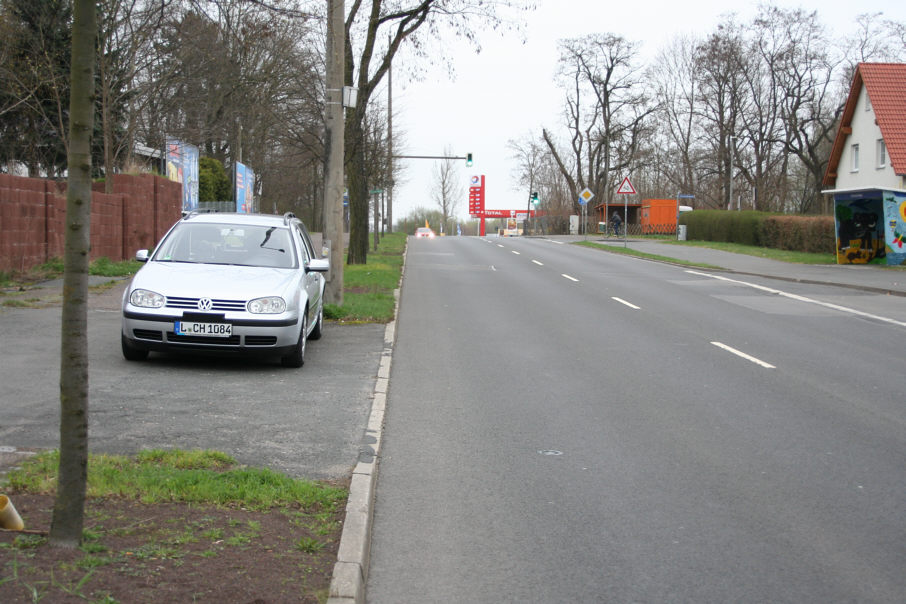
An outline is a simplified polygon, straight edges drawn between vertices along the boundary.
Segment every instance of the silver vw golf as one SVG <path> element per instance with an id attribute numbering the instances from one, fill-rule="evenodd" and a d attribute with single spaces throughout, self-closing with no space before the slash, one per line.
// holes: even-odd
<path id="1" fill-rule="evenodd" d="M 321 338 L 323 326 L 324 273 L 329 270 L 329 261 L 316 256 L 310 237 L 303 223 L 290 213 L 283 216 L 221 213 L 190 213 L 171 228 L 152 254 L 140 249 L 135 258 L 146 263 L 136 274 L 124 294 L 122 306 L 122 353 L 130 361 L 144 360 L 150 351 L 197 351 L 235 353 L 279 357 L 285 367 L 301 367 L 304 362 L 307 339 Z"/>

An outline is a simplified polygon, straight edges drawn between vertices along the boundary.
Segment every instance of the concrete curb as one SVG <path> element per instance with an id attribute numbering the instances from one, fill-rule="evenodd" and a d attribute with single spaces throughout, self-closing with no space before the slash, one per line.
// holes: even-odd
<path id="1" fill-rule="evenodd" d="M 374 390 L 374 397 L 358 460 L 352 475 L 346 509 L 346 515 L 329 591 L 328 604 L 365 604 L 365 589 L 369 570 L 373 513 L 386 405 L 395 336 L 396 318 L 399 312 L 400 288 L 394 291 L 395 302 L 394 319 L 386 327 L 382 354 Z M 405 271 L 408 242 L 403 254 L 403 275 Z"/>

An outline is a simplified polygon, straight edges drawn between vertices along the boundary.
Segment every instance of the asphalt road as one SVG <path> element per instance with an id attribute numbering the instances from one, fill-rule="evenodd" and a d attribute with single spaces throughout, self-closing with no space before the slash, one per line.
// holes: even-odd
<path id="1" fill-rule="evenodd" d="M 165 356 L 154 353 L 144 362 L 125 362 L 120 351 L 120 299 L 125 282 L 104 294 L 91 296 L 88 318 L 90 392 L 89 415 L 89 440 L 91 453 L 129 454 L 152 448 L 215 449 L 228 453 L 246 465 L 271 468 L 295 477 L 346 480 L 357 461 L 384 343 L 384 325 L 326 325 L 323 338 L 309 343 L 303 369 L 281 368 L 279 361 Z M 0 463 L 11 458 L 10 450 L 29 451 L 59 447 L 60 307 L 42 308 L 0 308 L 0 331 L 3 335 L 0 368 Z"/>
<path id="2" fill-rule="evenodd" d="M 372 604 L 418 602 L 902 602 L 906 589 L 906 384 L 906 304 L 903 299 L 817 285 L 788 283 L 686 269 L 533 239 L 445 238 L 410 242 L 390 382 L 366 596 Z"/>

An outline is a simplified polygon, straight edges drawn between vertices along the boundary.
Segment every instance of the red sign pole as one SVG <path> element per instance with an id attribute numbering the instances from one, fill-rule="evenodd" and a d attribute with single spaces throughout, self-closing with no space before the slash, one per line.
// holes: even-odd
<path id="1" fill-rule="evenodd" d="M 469 190 L 469 210 L 471 215 L 476 216 L 480 216 L 480 236 L 485 236 L 485 176 L 472 176 L 472 185 Z"/>

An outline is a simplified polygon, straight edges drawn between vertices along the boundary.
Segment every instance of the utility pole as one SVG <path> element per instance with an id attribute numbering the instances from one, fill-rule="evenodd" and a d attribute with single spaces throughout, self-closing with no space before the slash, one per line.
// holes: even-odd
<path id="1" fill-rule="evenodd" d="M 385 217 L 386 223 L 386 231 L 389 233 L 393 232 L 393 174 L 393 149 L 392 126 L 392 117 L 393 113 L 392 104 L 392 61 L 387 71 L 388 79 L 388 163 L 387 187 L 388 191 L 387 198 L 387 204 Z M 388 39 L 388 45 L 392 40 Z"/>
<path id="2" fill-rule="evenodd" d="M 326 91 L 325 106 L 326 140 L 325 179 L 323 212 L 324 216 L 324 227 L 323 238 L 329 250 L 330 269 L 325 291 L 325 302 L 337 305 L 343 305 L 344 232 L 343 227 L 344 141 L 344 119 L 343 96 L 344 73 L 345 15 L 344 0 L 327 0 L 328 25 L 326 63 Z"/>
<path id="3" fill-rule="evenodd" d="M 733 160 L 736 137 L 731 135 L 729 138 L 730 148 L 729 155 L 730 159 L 729 164 L 729 197 L 728 210 L 732 210 L 733 198 Z M 736 210 L 740 210 L 738 206 Z"/>

